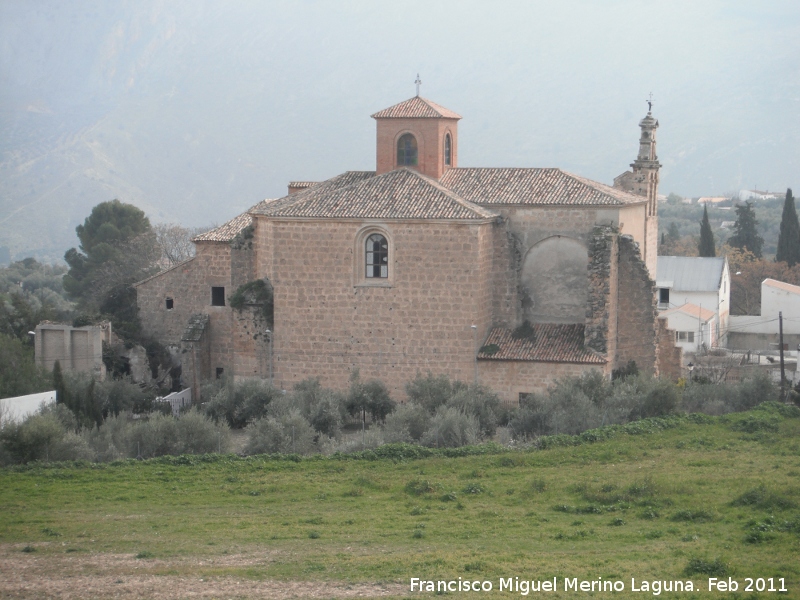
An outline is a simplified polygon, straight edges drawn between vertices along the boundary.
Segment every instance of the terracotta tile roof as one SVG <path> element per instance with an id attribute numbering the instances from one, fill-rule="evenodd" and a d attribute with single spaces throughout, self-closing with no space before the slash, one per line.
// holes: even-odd
<path id="1" fill-rule="evenodd" d="M 482 348 L 495 344 L 500 349 L 494 353 L 479 352 L 478 358 L 482 360 L 513 360 L 543 362 L 566 362 L 570 363 L 605 364 L 606 360 L 603 356 L 584 346 L 584 324 L 532 324 L 534 335 L 530 338 L 514 339 L 512 330 L 503 328 L 493 328 Z"/>
<path id="2" fill-rule="evenodd" d="M 659 318 L 665 318 L 673 314 L 680 312 L 688 315 L 694 318 L 699 318 L 706 322 L 714 318 L 716 314 L 712 311 L 691 303 L 687 303 L 683 305 L 663 311 L 659 314 Z"/>
<path id="3" fill-rule="evenodd" d="M 568 205 L 627 205 L 647 202 L 645 198 L 554 168 L 458 168 L 448 170 L 441 179 L 441 183 L 467 200 L 477 204 Z"/>
<path id="4" fill-rule="evenodd" d="M 244 229 L 252 224 L 252 218 L 249 213 L 259 207 L 264 206 L 275 201 L 272 199 L 265 199 L 238 216 L 220 226 L 198 235 L 191 239 L 194 242 L 202 242 L 206 241 L 219 242 L 229 242 Z"/>
<path id="5" fill-rule="evenodd" d="M 431 101 L 418 96 L 409 99 L 382 110 L 372 115 L 372 118 L 440 118 L 461 119 L 462 117 L 456 113 Z"/>
<path id="6" fill-rule="evenodd" d="M 340 218 L 427 219 L 483 220 L 497 218 L 496 213 L 466 201 L 434 180 L 410 169 L 402 168 L 376 176 L 373 172 L 349 172 L 254 210 L 254 214 L 278 217 Z"/>
<path id="7" fill-rule="evenodd" d="M 290 181 L 287 187 L 294 188 L 307 188 L 317 184 L 319 182 L 301 181 Z"/>
<path id="8" fill-rule="evenodd" d="M 793 285 L 788 283 L 768 278 L 763 281 L 762 284 L 796 294 L 800 294 L 800 286 Z"/>

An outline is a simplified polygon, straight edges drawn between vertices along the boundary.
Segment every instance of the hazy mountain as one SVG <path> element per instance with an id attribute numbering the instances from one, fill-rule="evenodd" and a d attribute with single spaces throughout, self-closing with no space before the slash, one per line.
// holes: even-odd
<path id="1" fill-rule="evenodd" d="M 460 113 L 460 166 L 558 166 L 609 184 L 633 159 L 647 92 L 655 92 L 663 191 L 695 196 L 748 187 L 779 189 L 797 183 L 800 128 L 800 10 L 795 3 L 650 3 L 627 0 L 612 2 L 407 2 L 402 5 L 351 0 L 338 2 L 106 1 L 0 1 L 0 246 L 11 246 L 12 254 L 57 259 L 76 242 L 74 229 L 98 202 L 115 198 L 138 205 L 155 221 L 175 221 L 190 226 L 222 222 L 263 198 L 283 195 L 289 179 L 320 180 L 349 169 L 371 169 L 374 165 L 374 124 L 369 114 L 413 95 L 416 72 L 423 76 L 422 94 Z"/>

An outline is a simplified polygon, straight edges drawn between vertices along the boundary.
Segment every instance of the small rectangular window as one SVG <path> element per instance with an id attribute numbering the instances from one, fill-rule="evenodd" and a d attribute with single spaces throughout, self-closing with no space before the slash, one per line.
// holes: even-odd
<path id="1" fill-rule="evenodd" d="M 669 292 L 670 292 L 669 288 L 660 288 L 659 291 L 659 303 L 662 304 L 669 304 Z"/>
<path id="2" fill-rule="evenodd" d="M 166 303 L 166 310 L 172 310 L 174 307 L 174 302 L 172 298 L 166 298 L 165 305 Z"/>
<path id="3" fill-rule="evenodd" d="M 211 287 L 211 306 L 225 306 L 225 287 Z"/>
<path id="4" fill-rule="evenodd" d="M 683 342 L 687 341 L 687 332 L 681 331 L 680 332 L 676 332 L 677 334 L 677 340 Z"/>
<path id="5" fill-rule="evenodd" d="M 694 343 L 694 332 L 687 332 L 688 342 L 690 343 Z"/>
<path id="6" fill-rule="evenodd" d="M 216 370 L 216 379 L 219 379 L 223 377 L 224 372 L 224 368 L 220 367 L 217 367 Z"/>

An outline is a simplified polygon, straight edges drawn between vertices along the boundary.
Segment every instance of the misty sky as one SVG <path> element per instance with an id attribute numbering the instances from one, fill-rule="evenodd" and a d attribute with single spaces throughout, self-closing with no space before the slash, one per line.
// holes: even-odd
<path id="1" fill-rule="evenodd" d="M 288 180 L 323 180 L 346 170 L 374 169 L 375 122 L 368 115 L 413 95 L 417 72 L 423 81 L 421 94 L 459 113 L 459 166 L 558 167 L 609 184 L 636 156 L 639 119 L 645 115 L 647 93 L 654 93 L 654 115 L 659 119 L 658 154 L 663 165 L 660 192 L 693 196 L 724 193 L 744 188 L 783 190 L 800 182 L 800 2 L 646 1 L 539 2 L 345 1 L 272 2 L 172 1 L 0 1 L 0 244 L 25 245 L 11 233 L 27 223 L 53 213 L 53 239 L 68 235 L 98 201 L 116 198 L 141 206 L 155 221 L 177 221 L 189 226 L 220 223 L 263 198 L 284 196 Z"/>

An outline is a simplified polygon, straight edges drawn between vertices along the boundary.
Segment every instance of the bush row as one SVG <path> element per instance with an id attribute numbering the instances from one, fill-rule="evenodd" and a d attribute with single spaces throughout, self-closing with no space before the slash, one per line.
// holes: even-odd
<path id="1" fill-rule="evenodd" d="M 407 403 L 397 405 L 390 397 L 386 386 L 377 380 L 363 382 L 356 372 L 346 393 L 325 389 L 317 378 L 303 381 L 287 394 L 262 380 L 218 381 L 202 389 L 207 403 L 177 418 L 156 412 L 133 414 L 132 409 L 146 409 L 145 394 L 135 386 L 120 381 L 89 383 L 65 375 L 74 401 L 43 410 L 20 424 L 5 423 L 0 430 L 0 463 L 23 463 L 39 460 L 73 460 L 112 461 L 117 459 L 228 451 L 231 446 L 231 428 L 244 429 L 246 441 L 239 449 L 245 454 L 293 454 L 371 453 L 378 459 L 385 452 L 406 454 L 410 448 L 460 449 L 493 439 L 503 446 L 515 442 L 532 443 L 538 448 L 596 441 L 618 434 L 617 425 L 629 434 L 644 433 L 684 421 L 674 415 L 690 413 L 723 414 L 746 410 L 777 397 L 777 389 L 765 375 L 735 384 L 703 385 L 673 383 L 636 374 L 610 381 L 597 372 L 561 380 L 546 393 L 528 396 L 514 409 L 504 408 L 495 394 L 481 385 L 471 385 L 430 374 L 418 377 L 406 385 Z M 103 415 L 95 421 L 78 418 L 87 413 L 78 398 L 93 398 Z M 735 425 L 746 430 L 766 424 L 736 421 Z M 81 396 L 73 392 L 83 385 L 90 391 Z M 353 430 L 353 423 L 362 424 L 363 429 Z"/>

